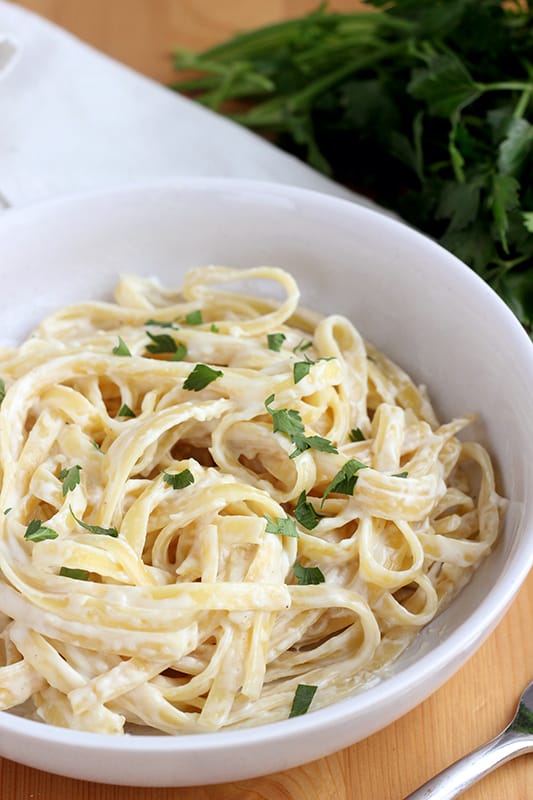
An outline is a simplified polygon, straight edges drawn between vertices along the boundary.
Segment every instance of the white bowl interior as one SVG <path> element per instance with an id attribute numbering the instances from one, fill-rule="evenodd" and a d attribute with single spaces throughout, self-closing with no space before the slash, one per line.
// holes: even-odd
<path id="1" fill-rule="evenodd" d="M 0 752 L 6 756 L 40 768 L 80 778 L 138 785 L 184 785 L 234 780 L 286 768 L 319 757 L 361 739 L 400 716 L 431 693 L 458 668 L 496 625 L 525 577 L 533 559 L 533 508 L 530 492 L 533 466 L 533 347 L 510 311 L 476 275 L 431 241 L 387 217 L 343 201 L 287 187 L 248 182 L 201 179 L 71 198 L 2 214 L 0 221 L 0 273 L 3 288 L 1 345 L 18 343 L 44 315 L 70 301 L 109 298 L 119 274 L 155 275 L 166 285 L 178 286 L 187 268 L 208 263 L 245 267 L 267 264 L 281 266 L 293 273 L 301 286 L 303 304 L 326 313 L 343 313 L 374 343 L 428 388 L 442 419 L 473 410 L 481 415 L 470 435 L 483 439 L 494 455 L 510 504 L 502 540 L 452 606 L 429 625 L 393 667 L 389 679 L 359 695 L 303 717 L 249 730 L 181 737 L 140 736 L 118 738 L 53 729 L 6 713 L 0 714 Z M 46 737 L 47 748 L 34 747 L 41 737 Z"/>

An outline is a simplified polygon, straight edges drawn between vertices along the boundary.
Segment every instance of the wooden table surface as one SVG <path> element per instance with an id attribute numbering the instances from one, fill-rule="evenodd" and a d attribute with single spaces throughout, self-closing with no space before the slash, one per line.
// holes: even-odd
<path id="1" fill-rule="evenodd" d="M 299 768 L 261 778 L 230 784 L 194 788 L 147 789 L 101 785 L 54 776 L 0 759 L 0 800 L 179 800 L 390 800 L 400 800 L 439 770 L 499 732 L 510 720 L 522 688 L 533 678 L 533 574 L 530 575 L 502 622 L 476 655 L 439 691 L 406 716 L 368 739 L 334 755 Z M 158 80 L 168 82 L 173 77 L 169 53 L 177 44 L 200 50 L 240 30 L 297 15 L 316 7 L 316 0 L 132 0 L 18 0 L 18 4 L 46 16 L 109 55 Z M 523 756 L 500 768 L 464 794 L 465 800 L 527 800 L 533 797 L 533 757 Z M 341 10 L 353 9 L 360 5 L 356 0 L 332 0 L 330 7 Z"/>

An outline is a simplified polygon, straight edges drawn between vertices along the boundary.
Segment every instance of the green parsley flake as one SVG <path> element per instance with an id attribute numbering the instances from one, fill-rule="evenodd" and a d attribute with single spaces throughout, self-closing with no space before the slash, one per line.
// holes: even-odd
<path id="1" fill-rule="evenodd" d="M 170 321 L 161 321 L 152 319 L 148 319 L 144 324 L 146 326 L 155 326 L 165 328 L 179 329 L 179 326 L 174 323 L 176 322 Z"/>
<path id="2" fill-rule="evenodd" d="M 211 323 L 210 327 L 210 331 L 214 333 L 218 333 L 219 332 L 219 328 L 218 327 L 215 323 Z"/>
<path id="3" fill-rule="evenodd" d="M 392 477 L 402 478 L 406 478 L 408 477 L 408 473 L 409 472 L 405 471 L 403 472 L 402 472 L 392 475 Z"/>
<path id="4" fill-rule="evenodd" d="M 0 405 L 1 405 L 4 399 L 6 394 L 5 382 L 1 377 L 0 380 Z"/>
<path id="5" fill-rule="evenodd" d="M 299 585 L 317 585 L 325 582 L 325 577 L 319 567 L 303 567 L 296 561 L 293 566 L 293 571 Z"/>
<path id="6" fill-rule="evenodd" d="M 305 714 L 309 708 L 317 690 L 317 686 L 303 684 L 299 684 L 296 690 L 289 715 L 289 718 Z"/>
<path id="7" fill-rule="evenodd" d="M 163 474 L 163 480 L 174 489 L 181 489 L 194 483 L 195 479 L 191 471 L 186 468 L 181 473 L 172 474 L 165 472 Z"/>
<path id="8" fill-rule="evenodd" d="M 265 401 L 265 408 L 272 417 L 273 423 L 273 431 L 287 434 L 296 448 L 290 455 L 290 458 L 294 458 L 310 448 L 326 452 L 337 453 L 337 450 L 330 441 L 322 437 L 315 435 L 307 437 L 303 434 L 305 429 L 300 415 L 296 410 L 288 409 L 273 410 L 269 407 L 276 397 L 273 393 Z"/>
<path id="9" fill-rule="evenodd" d="M 190 325 L 198 325 L 203 324 L 203 318 L 201 310 L 196 310 L 187 314 L 185 318 L 185 322 Z"/>
<path id="10" fill-rule="evenodd" d="M 89 572 L 85 570 L 66 567 L 62 566 L 60 569 L 59 574 L 60 576 L 67 577 L 73 579 L 88 581 L 89 577 Z"/>
<path id="11" fill-rule="evenodd" d="M 131 352 L 128 347 L 120 336 L 118 338 L 118 345 L 112 348 L 112 353 L 118 356 L 131 357 Z"/>
<path id="12" fill-rule="evenodd" d="M 354 490 L 358 477 L 357 472 L 361 469 L 367 468 L 367 465 L 363 464 L 355 459 L 351 459 L 344 465 L 334 477 L 326 489 L 323 496 L 321 506 L 331 492 L 349 495 L 353 495 Z"/>
<path id="13" fill-rule="evenodd" d="M 175 353 L 177 349 L 177 344 L 173 337 L 168 334 L 160 334 L 156 335 L 146 331 L 148 337 L 152 340 L 152 344 L 146 345 L 146 350 L 154 354 Z"/>
<path id="14" fill-rule="evenodd" d="M 267 521 L 265 528 L 265 532 L 280 535 L 298 538 L 298 533 L 295 522 L 291 517 L 274 518 L 264 515 L 264 517 Z"/>
<path id="15" fill-rule="evenodd" d="M 76 465 L 70 468 L 66 468 L 61 471 L 58 478 L 63 481 L 62 488 L 62 493 L 64 497 L 68 492 L 73 490 L 80 482 L 80 477 L 81 465 Z"/>
<path id="16" fill-rule="evenodd" d="M 12 507 L 9 507 L 4 510 L 3 514 L 6 515 L 12 510 Z"/>
<path id="17" fill-rule="evenodd" d="M 267 335 L 268 347 L 271 351 L 280 352 L 282 344 L 286 339 L 285 334 L 281 333 L 273 333 Z"/>
<path id="18" fill-rule="evenodd" d="M 194 391 L 200 391 L 216 379 L 223 376 L 223 372 L 219 370 L 215 370 L 204 364 L 197 364 L 186 379 L 183 385 L 183 389 Z"/>
<path id="19" fill-rule="evenodd" d="M 355 428 L 350 431 L 349 436 L 351 442 L 358 442 L 365 441 L 365 437 L 360 429 L 361 428 Z"/>
<path id="20" fill-rule="evenodd" d="M 297 436 L 292 438 L 293 443 L 296 445 L 296 449 L 288 456 L 292 459 L 296 457 L 308 449 L 312 449 L 323 452 L 334 453 L 334 454 L 339 453 L 337 449 L 329 440 L 317 435 L 313 435 L 309 437 L 299 437 Z"/>
<path id="21" fill-rule="evenodd" d="M 84 522 L 75 515 L 73 511 L 71 506 L 69 506 L 69 510 L 71 514 L 75 520 L 79 525 L 93 534 L 109 536 L 113 538 L 118 538 L 119 534 L 118 530 L 114 527 L 108 528 L 101 527 L 96 525 L 91 525 Z"/>
<path id="22" fill-rule="evenodd" d="M 307 501 L 305 491 L 302 491 L 298 499 L 297 505 L 294 510 L 294 516 L 300 524 L 308 530 L 314 529 L 318 524 L 322 515 L 318 514 L 311 503 Z"/>
<path id="23" fill-rule="evenodd" d="M 188 352 L 187 346 L 182 343 L 178 343 L 175 351 L 172 356 L 172 361 L 179 361 L 183 360 L 186 356 Z"/>
<path id="24" fill-rule="evenodd" d="M 294 383 L 296 384 L 309 374 L 310 369 L 315 362 L 308 360 L 303 361 L 299 361 L 294 363 L 293 368 L 293 375 Z"/>
<path id="25" fill-rule="evenodd" d="M 120 417 L 126 417 L 135 418 L 136 416 L 135 412 L 126 404 L 123 404 L 119 410 L 117 416 Z"/>
<path id="26" fill-rule="evenodd" d="M 42 525 L 41 521 L 37 519 L 33 519 L 28 525 L 23 538 L 28 541 L 37 542 L 43 541 L 45 540 L 58 538 L 58 534 L 52 529 Z"/>

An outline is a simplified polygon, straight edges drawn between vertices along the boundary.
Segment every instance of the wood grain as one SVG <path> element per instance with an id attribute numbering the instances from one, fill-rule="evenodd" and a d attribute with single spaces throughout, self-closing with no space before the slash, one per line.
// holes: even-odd
<path id="1" fill-rule="evenodd" d="M 186 789 L 146 789 L 113 786 L 70 780 L 0 759 L 0 800 L 399 800 L 442 768 L 496 734 L 509 722 L 522 689 L 533 677 L 533 637 L 530 630 L 533 617 L 533 577 L 531 573 L 502 622 L 476 655 L 439 691 L 406 716 L 370 738 L 332 756 L 289 771 L 244 782 Z M 104 52 L 155 79 L 168 82 L 173 78 L 169 54 L 177 44 L 198 50 L 216 43 L 240 30 L 294 16 L 317 7 L 317 0 L 134 0 L 19 0 L 18 4 L 45 16 Z M 502 767 L 463 795 L 466 800 L 530 800 L 533 796 L 533 759 L 525 755 Z M 362 4 L 351 0 L 332 0 L 330 7 L 340 10 L 358 8 Z"/>

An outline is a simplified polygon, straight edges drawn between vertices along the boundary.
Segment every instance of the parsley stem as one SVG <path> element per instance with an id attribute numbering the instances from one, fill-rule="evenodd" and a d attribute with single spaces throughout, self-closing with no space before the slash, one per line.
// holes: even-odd
<path id="1" fill-rule="evenodd" d="M 294 112 L 308 108 L 312 100 L 342 79 L 360 70 L 374 65 L 386 58 L 400 53 L 405 49 L 403 44 L 383 47 L 350 62 L 345 63 L 314 81 L 310 83 L 298 92 L 289 96 L 284 96 L 265 101 L 255 108 L 245 112 L 228 115 L 235 121 L 245 124 L 250 127 L 276 126 L 283 123 L 287 112 Z"/>

